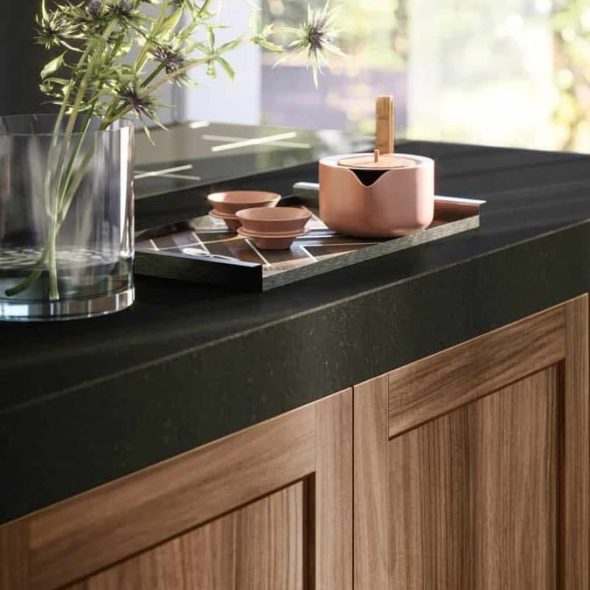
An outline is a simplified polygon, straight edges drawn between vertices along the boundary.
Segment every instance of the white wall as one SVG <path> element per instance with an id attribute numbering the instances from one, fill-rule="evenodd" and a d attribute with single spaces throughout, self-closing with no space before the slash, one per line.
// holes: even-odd
<path id="1" fill-rule="evenodd" d="M 250 124 L 258 124 L 260 120 L 261 90 L 261 51 L 259 47 L 250 44 L 239 47 L 225 56 L 236 72 L 235 80 L 231 81 L 220 67 L 216 79 L 207 78 L 204 68 L 196 68 L 190 75 L 199 85 L 195 88 L 177 88 L 175 99 L 177 110 L 176 117 L 177 121 L 203 120 Z M 220 44 L 248 31 L 253 4 L 248 0 L 231 0 L 223 3 L 218 22 L 230 28 L 216 31 L 216 36 Z"/>

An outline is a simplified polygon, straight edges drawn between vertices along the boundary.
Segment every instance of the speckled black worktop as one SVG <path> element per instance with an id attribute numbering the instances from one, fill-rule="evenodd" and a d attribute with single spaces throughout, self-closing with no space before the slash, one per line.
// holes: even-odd
<path id="1" fill-rule="evenodd" d="M 483 197 L 489 201 L 482 212 L 480 229 L 266 293 L 237 294 L 194 284 L 137 277 L 137 302 L 131 310 L 105 318 L 54 324 L 0 324 L 0 523 L 9 520 L 342 389 L 590 290 L 590 156 L 414 142 L 403 146 L 403 151 L 433 156 L 438 162 L 438 193 L 450 195 Z M 295 180 L 314 180 L 308 175 Z"/>

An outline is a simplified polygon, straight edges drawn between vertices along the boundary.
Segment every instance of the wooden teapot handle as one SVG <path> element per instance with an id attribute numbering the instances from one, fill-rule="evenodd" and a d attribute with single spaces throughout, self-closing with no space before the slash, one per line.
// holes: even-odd
<path id="1" fill-rule="evenodd" d="M 376 147 L 380 154 L 389 154 L 394 152 L 394 107 L 393 96 L 378 96 L 376 102 Z"/>

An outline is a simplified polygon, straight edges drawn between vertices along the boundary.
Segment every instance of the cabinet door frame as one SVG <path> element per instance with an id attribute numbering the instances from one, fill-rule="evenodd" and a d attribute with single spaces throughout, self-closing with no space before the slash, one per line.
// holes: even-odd
<path id="1" fill-rule="evenodd" d="M 588 295 L 583 295 L 568 302 L 415 362 L 354 387 L 354 564 L 354 590 L 385 590 L 390 587 L 391 550 L 388 526 L 389 508 L 388 448 L 389 440 L 530 375 L 554 365 L 559 367 L 562 390 L 562 419 L 560 471 L 560 524 L 558 543 L 558 585 L 565 590 L 585 590 L 590 587 L 590 414 L 588 368 Z"/>
<path id="2" fill-rule="evenodd" d="M 305 484 L 306 505 L 304 575 L 305 590 L 352 590 L 352 399 L 351 388 L 140 471 L 0 527 L 0 590 L 54 590 L 86 577 L 299 481 Z"/>

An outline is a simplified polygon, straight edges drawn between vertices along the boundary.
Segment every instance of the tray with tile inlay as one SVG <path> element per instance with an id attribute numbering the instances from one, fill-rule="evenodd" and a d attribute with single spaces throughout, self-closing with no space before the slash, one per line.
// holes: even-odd
<path id="1" fill-rule="evenodd" d="M 340 235 L 327 228 L 317 215 L 317 187 L 307 183 L 299 183 L 294 187 L 295 194 L 282 200 L 282 205 L 307 207 L 313 215 L 307 226 L 307 234 L 296 239 L 289 250 L 261 250 L 250 240 L 227 230 L 223 221 L 208 216 L 198 217 L 181 222 L 144 230 L 136 234 L 136 251 L 135 272 L 139 274 L 219 285 L 241 291 L 265 291 L 368 260 L 424 244 L 479 227 L 479 211 L 485 201 L 464 198 L 437 196 L 435 200 L 435 219 L 429 227 L 412 235 L 383 240 L 354 238 Z"/>

